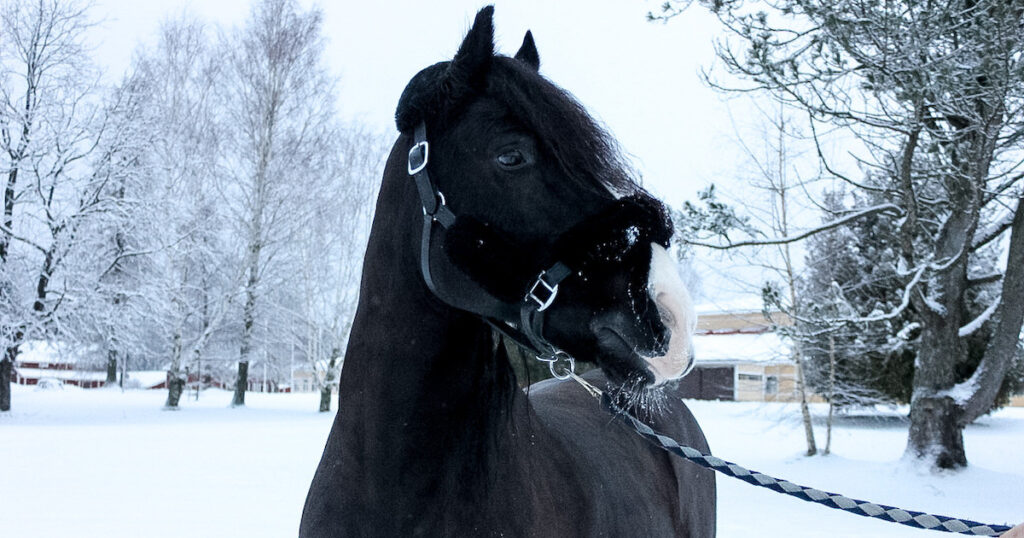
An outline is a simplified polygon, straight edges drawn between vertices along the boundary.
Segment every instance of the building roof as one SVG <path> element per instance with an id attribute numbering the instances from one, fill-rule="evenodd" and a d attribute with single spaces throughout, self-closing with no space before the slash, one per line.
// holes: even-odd
<path id="1" fill-rule="evenodd" d="M 16 363 L 75 364 L 84 354 L 84 350 L 79 347 L 56 342 L 37 340 L 29 340 L 20 345 Z"/>
<path id="2" fill-rule="evenodd" d="M 62 381 L 72 380 L 81 381 L 105 381 L 106 377 L 106 373 L 102 371 L 90 371 L 68 370 L 48 369 L 26 368 L 15 365 L 15 370 L 21 377 L 29 379 L 38 379 L 47 378 L 58 379 Z"/>
<path id="3" fill-rule="evenodd" d="M 764 332 L 770 330 L 775 326 L 792 326 L 792 319 L 784 312 L 774 311 L 770 313 L 771 320 L 767 319 L 762 311 L 736 311 L 734 312 L 720 312 L 702 313 L 698 315 L 697 328 L 697 333 Z"/>
<path id="4" fill-rule="evenodd" d="M 136 383 L 142 388 L 151 388 L 167 381 L 167 371 L 163 370 L 131 371 L 127 371 L 127 381 Z"/>
<path id="5" fill-rule="evenodd" d="M 695 357 L 698 364 L 706 362 L 760 362 L 783 361 L 788 360 L 791 352 L 789 345 L 781 340 L 777 334 L 772 332 L 751 333 L 747 332 L 738 332 L 725 334 L 698 334 L 693 337 Z"/>

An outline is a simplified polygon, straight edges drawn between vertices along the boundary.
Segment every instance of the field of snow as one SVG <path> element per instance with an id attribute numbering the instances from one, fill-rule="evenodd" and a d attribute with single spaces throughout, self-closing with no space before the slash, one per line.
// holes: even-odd
<path id="1" fill-rule="evenodd" d="M 247 394 L 247 408 L 228 409 L 229 392 L 205 391 L 198 402 L 184 400 L 180 411 L 162 411 L 164 391 L 74 390 L 40 391 L 14 386 L 14 411 L 0 417 L 0 529 L 1 536 L 16 538 L 55 537 L 175 537 L 187 536 L 294 537 L 305 495 L 333 417 L 316 412 L 318 394 Z M 802 458 L 803 435 L 793 407 L 782 404 L 690 402 L 717 455 L 752 468 L 812 486 L 886 504 L 997 523 L 1020 522 L 1024 510 L 1024 409 L 1006 409 L 968 428 L 966 438 L 970 469 L 936 476 L 901 460 L 907 426 L 899 416 L 843 418 L 835 432 L 831 457 Z M 724 477 L 719 478 L 719 537 L 928 537 L 928 532 L 861 518 L 792 499 Z"/>

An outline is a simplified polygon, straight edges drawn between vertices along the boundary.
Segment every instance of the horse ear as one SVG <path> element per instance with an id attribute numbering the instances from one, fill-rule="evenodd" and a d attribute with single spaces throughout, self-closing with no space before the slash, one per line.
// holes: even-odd
<path id="1" fill-rule="evenodd" d="M 482 80 L 488 69 L 494 56 L 494 47 L 493 6 L 486 6 L 477 13 L 473 24 L 459 48 L 450 66 L 450 73 L 458 81 L 472 85 Z"/>
<path id="2" fill-rule="evenodd" d="M 417 124 L 437 115 L 448 106 L 464 97 L 474 89 L 480 89 L 486 79 L 494 54 L 493 6 L 487 6 L 477 13 L 475 20 L 452 61 L 441 62 L 420 71 L 409 82 L 401 95 L 395 116 L 398 129 L 403 132 L 413 129 Z"/>
<path id="3" fill-rule="evenodd" d="M 539 71 L 540 61 L 539 54 L 536 48 L 535 42 L 531 31 L 528 30 L 525 35 L 521 46 L 514 56 L 514 58 L 523 62 L 531 67 L 536 71 Z"/>

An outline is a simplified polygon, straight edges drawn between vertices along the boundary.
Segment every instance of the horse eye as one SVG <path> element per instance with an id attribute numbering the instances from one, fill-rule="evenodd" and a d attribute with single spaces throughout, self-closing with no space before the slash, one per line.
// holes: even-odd
<path id="1" fill-rule="evenodd" d="M 525 164 L 526 160 L 522 153 L 518 150 L 513 150 L 500 154 L 497 158 L 498 163 L 502 166 L 508 168 L 515 168 Z"/>

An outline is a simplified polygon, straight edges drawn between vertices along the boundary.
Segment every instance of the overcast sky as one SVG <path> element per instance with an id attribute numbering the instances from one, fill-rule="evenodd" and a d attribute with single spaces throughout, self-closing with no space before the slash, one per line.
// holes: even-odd
<path id="1" fill-rule="evenodd" d="M 698 70 L 713 63 L 712 38 L 721 32 L 714 18 L 697 5 L 667 25 L 647 22 L 644 15 L 659 3 L 640 0 L 520 0 L 496 4 L 496 36 L 500 52 L 515 53 L 527 28 L 533 31 L 542 59 L 542 73 L 574 94 L 618 137 L 623 147 L 635 157 L 649 187 L 676 204 L 729 169 L 731 132 L 727 102 L 699 80 Z M 436 0 L 428 2 L 406 1 L 322 2 L 327 63 L 341 78 L 339 108 L 346 117 L 355 117 L 386 132 L 393 132 L 393 109 L 406 82 L 421 68 L 452 56 L 477 9 L 485 4 L 478 1 Z M 94 13 L 103 20 L 95 33 L 98 59 L 112 77 L 128 68 L 137 43 L 151 42 L 161 19 L 188 11 L 226 26 L 243 23 L 248 13 L 248 0 L 186 1 L 100 0 Z"/>
<path id="2" fill-rule="evenodd" d="M 703 84 L 699 69 L 714 66 L 713 40 L 723 32 L 717 20 L 697 5 L 667 24 L 646 22 L 645 14 L 661 1 L 625 0 L 518 0 L 496 3 L 496 35 L 498 50 L 510 55 L 516 51 L 527 28 L 533 31 L 540 54 L 543 74 L 577 96 L 597 118 L 604 122 L 637 164 L 649 189 L 676 206 L 712 182 L 743 195 L 736 176 L 741 169 L 734 125 L 748 126 L 759 121 L 745 99 L 727 98 Z M 482 2 L 455 0 L 323 2 L 326 62 L 340 77 L 339 109 L 345 117 L 357 119 L 384 132 L 394 132 L 393 110 L 406 82 L 421 68 L 452 56 Z M 152 43 L 161 20 L 186 12 L 225 27 L 242 24 L 248 15 L 249 0 L 192 1 L 188 0 L 99 0 L 93 14 L 102 21 L 94 32 L 97 59 L 113 81 L 130 67 L 132 54 L 140 43 Z"/>

